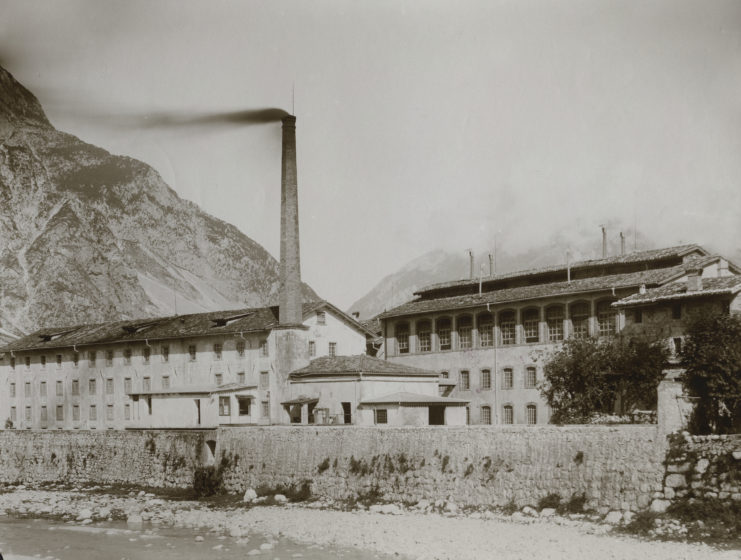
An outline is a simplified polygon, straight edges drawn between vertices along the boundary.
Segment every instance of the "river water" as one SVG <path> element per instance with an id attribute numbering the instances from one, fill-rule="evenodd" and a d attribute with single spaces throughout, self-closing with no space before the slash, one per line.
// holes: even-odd
<path id="1" fill-rule="evenodd" d="M 98 523 L 86 526 L 38 519 L 17 519 L 2 517 L 0 521 L 0 550 L 5 560 L 26 560 L 42 558 L 48 560 L 150 560 L 193 560 L 197 559 L 222 560 L 248 557 L 252 558 L 281 559 L 301 558 L 309 560 L 329 559 L 360 560 L 388 559 L 390 557 L 365 551 L 298 544 L 287 540 L 274 540 L 251 532 L 247 541 L 191 529 L 163 528 L 152 528 L 141 530 L 129 530 L 124 523 Z M 204 537 L 202 543 L 195 540 L 197 535 Z"/>

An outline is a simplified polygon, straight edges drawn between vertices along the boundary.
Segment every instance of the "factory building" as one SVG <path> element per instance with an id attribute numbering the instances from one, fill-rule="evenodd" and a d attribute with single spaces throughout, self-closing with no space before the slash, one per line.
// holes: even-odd
<path id="1" fill-rule="evenodd" d="M 567 337 L 610 336 L 622 332 L 626 326 L 626 305 L 612 305 L 630 296 L 653 290 L 673 290 L 685 284 L 692 273 L 711 286 L 741 273 L 739 267 L 697 245 L 684 245 L 544 268 L 436 284 L 418 291 L 415 299 L 379 315 L 386 359 L 393 362 L 439 372 L 443 379 L 439 382 L 444 395 L 468 400 L 467 421 L 473 424 L 546 424 L 551 412 L 538 390 L 547 356 Z M 672 319 L 662 316 L 662 322 L 671 324 Z"/>

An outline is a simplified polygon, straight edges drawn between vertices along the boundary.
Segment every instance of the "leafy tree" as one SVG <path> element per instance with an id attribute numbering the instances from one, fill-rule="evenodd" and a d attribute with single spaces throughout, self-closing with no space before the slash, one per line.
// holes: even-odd
<path id="1" fill-rule="evenodd" d="M 616 403 L 620 403 L 618 413 L 623 414 L 636 407 L 655 408 L 657 398 L 657 388 L 662 376 L 662 370 L 667 358 L 667 352 L 663 344 L 643 341 L 629 341 L 619 336 L 607 339 L 587 338 L 571 338 L 566 340 L 559 350 L 549 356 L 544 368 L 546 378 L 539 388 L 552 410 L 552 422 L 557 423 L 578 423 L 587 421 L 594 413 L 609 413 L 615 410 Z"/>
<path id="2" fill-rule="evenodd" d="M 695 433 L 720 433 L 741 432 L 741 316 L 736 315 L 719 314 L 698 316 L 689 324 L 682 352 L 682 364 L 686 371 L 680 378 L 688 395 L 696 399 L 696 404 L 689 428 Z"/>

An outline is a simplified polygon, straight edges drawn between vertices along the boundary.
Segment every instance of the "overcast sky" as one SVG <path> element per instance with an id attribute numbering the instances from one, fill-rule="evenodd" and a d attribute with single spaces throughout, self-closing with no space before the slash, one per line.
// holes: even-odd
<path id="1" fill-rule="evenodd" d="M 279 256 L 280 138 L 278 126 L 187 130 L 135 129 L 105 117 L 161 111 L 216 111 L 278 106 L 292 111 L 292 89 L 295 85 L 303 278 L 323 296 L 344 308 L 366 293 L 380 278 L 432 248 L 488 250 L 496 233 L 499 247 L 514 252 L 545 244 L 556 235 L 571 240 L 590 234 L 599 251 L 601 222 L 628 229 L 634 225 L 657 246 L 696 241 L 728 255 L 741 251 L 741 2 L 736 0 L 534 1 L 294 2 L 284 1 L 0 1 L 0 62 L 39 97 L 54 125 L 114 153 L 132 156 L 153 165 L 179 194 L 232 224 Z"/>

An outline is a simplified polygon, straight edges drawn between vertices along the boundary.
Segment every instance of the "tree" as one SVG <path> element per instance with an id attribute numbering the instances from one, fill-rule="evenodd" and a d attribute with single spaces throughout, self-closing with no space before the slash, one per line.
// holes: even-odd
<path id="1" fill-rule="evenodd" d="M 695 433 L 733 433 L 741 432 L 741 316 L 736 315 L 719 314 L 698 316 L 689 324 L 682 354 L 682 364 L 685 369 L 681 379 L 687 395 L 696 399 L 696 404 L 690 424 L 690 429 Z"/>
<path id="2" fill-rule="evenodd" d="M 549 356 L 544 368 L 545 378 L 540 387 L 541 393 L 551 407 L 553 423 L 581 423 L 586 421 L 595 413 L 612 413 L 617 406 L 619 414 L 624 414 L 636 407 L 656 408 L 657 389 L 668 354 L 663 344 L 657 342 L 631 341 L 618 336 L 606 339 L 588 338 L 568 338 L 557 351 Z"/>

